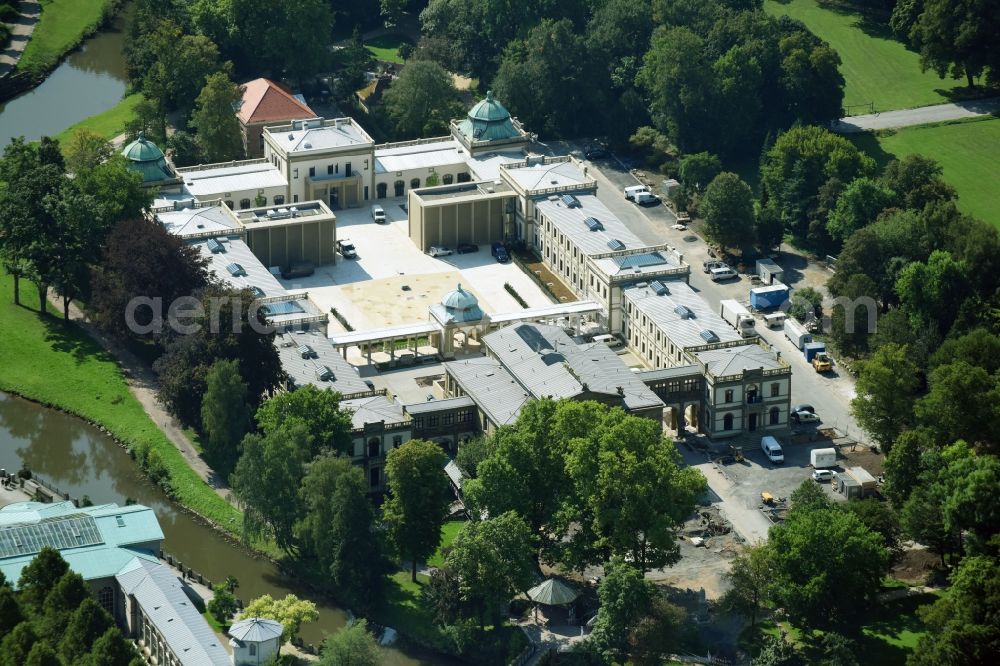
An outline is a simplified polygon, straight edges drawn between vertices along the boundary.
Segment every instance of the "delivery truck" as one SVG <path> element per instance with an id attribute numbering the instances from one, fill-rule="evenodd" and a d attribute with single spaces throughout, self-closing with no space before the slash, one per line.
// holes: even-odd
<path id="1" fill-rule="evenodd" d="M 820 449 L 813 449 L 810 453 L 810 465 L 816 469 L 834 468 L 837 464 L 837 454 L 835 448 L 822 448 Z"/>
<path id="2" fill-rule="evenodd" d="M 797 348 L 801 350 L 805 344 L 812 341 L 812 336 L 806 330 L 804 326 L 792 318 L 786 318 L 784 325 L 784 331 L 785 335 Z"/>
<path id="3" fill-rule="evenodd" d="M 750 305 L 759 310 L 766 310 L 780 307 L 784 303 L 788 300 L 789 294 L 789 287 L 781 282 L 776 282 L 769 286 L 757 287 L 750 290 Z"/>
<path id="4" fill-rule="evenodd" d="M 745 338 L 756 336 L 755 319 L 747 309 L 737 301 L 733 299 L 729 299 L 720 301 L 720 315 L 729 323 Z"/>

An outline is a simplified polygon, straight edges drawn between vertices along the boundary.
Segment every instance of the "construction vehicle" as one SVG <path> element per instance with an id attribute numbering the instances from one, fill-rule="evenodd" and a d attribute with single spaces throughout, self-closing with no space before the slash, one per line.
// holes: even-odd
<path id="1" fill-rule="evenodd" d="M 732 445 L 730 447 L 735 462 L 744 462 L 744 455 L 742 446 Z"/>
<path id="2" fill-rule="evenodd" d="M 828 372 L 832 370 L 832 359 L 824 352 L 819 352 L 812 358 L 812 365 L 815 371 L 819 373 Z"/>

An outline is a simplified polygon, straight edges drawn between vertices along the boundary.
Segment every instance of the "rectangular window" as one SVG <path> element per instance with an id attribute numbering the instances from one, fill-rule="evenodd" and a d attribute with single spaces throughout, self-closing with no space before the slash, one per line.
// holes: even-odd
<path id="1" fill-rule="evenodd" d="M 310 168 L 309 166 L 309 176 L 311 177 L 315 177 L 315 166 L 311 166 Z"/>
<path id="2" fill-rule="evenodd" d="M 452 425 L 454 422 L 454 414 L 450 413 L 443 415 L 443 421 L 444 425 Z"/>
<path id="3" fill-rule="evenodd" d="M 298 179 L 299 176 L 299 172 L 298 168 L 294 168 L 296 169 L 293 169 L 293 177 L 294 179 Z"/>
<path id="4" fill-rule="evenodd" d="M 780 394 L 780 383 L 771 383 L 771 397 L 778 397 Z"/>
<path id="5" fill-rule="evenodd" d="M 393 448 L 397 448 L 401 445 L 402 441 L 402 436 L 396 435 L 397 436 L 393 436 Z"/>
<path id="6" fill-rule="evenodd" d="M 439 424 L 439 416 L 433 415 L 428 417 L 428 427 L 437 427 Z"/>
<path id="7" fill-rule="evenodd" d="M 294 194 L 293 197 L 293 203 L 297 203 L 299 200 L 299 196 L 298 194 Z"/>
<path id="8" fill-rule="evenodd" d="M 413 421 L 413 427 L 416 429 L 422 429 L 424 426 L 424 421 L 423 417 L 416 417 Z"/>
<path id="9" fill-rule="evenodd" d="M 734 397 L 734 393 L 732 389 L 730 389 L 725 391 L 725 402 L 730 403 L 728 402 L 732 402 Z"/>
<path id="10" fill-rule="evenodd" d="M 370 487 L 376 488 L 380 485 L 381 479 L 381 473 L 379 468 L 372 468 L 370 471 Z"/>
<path id="11" fill-rule="evenodd" d="M 345 162 L 345 177 L 351 177 L 352 173 L 351 163 L 347 162 L 346 164 Z"/>

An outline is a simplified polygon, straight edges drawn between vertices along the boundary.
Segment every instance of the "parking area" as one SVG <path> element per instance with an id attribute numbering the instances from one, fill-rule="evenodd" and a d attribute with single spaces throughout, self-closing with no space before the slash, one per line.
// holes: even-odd
<path id="1" fill-rule="evenodd" d="M 350 240 L 357 252 L 357 259 L 345 259 L 339 256 L 337 264 L 320 266 L 311 277 L 282 282 L 291 291 L 308 291 L 311 299 L 326 313 L 334 309 L 357 331 L 427 321 L 429 306 L 438 302 L 459 284 L 478 298 L 481 309 L 488 313 L 508 312 L 522 308 L 504 286 L 508 284 L 532 307 L 551 305 L 551 299 L 513 263 L 499 264 L 492 258 L 489 247 L 481 246 L 477 252 L 433 258 L 419 251 L 409 238 L 405 199 L 381 201 L 389 220 L 387 224 L 374 224 L 368 207 L 337 211 L 337 237 L 339 241 Z M 330 331 L 344 330 L 337 320 L 331 320 Z"/>

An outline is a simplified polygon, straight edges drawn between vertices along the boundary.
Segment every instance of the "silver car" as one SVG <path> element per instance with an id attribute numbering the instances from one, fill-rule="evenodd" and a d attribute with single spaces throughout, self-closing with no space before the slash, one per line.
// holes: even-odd
<path id="1" fill-rule="evenodd" d="M 447 256 L 452 254 L 452 250 L 445 246 L 431 246 L 428 253 L 431 257 L 438 257 Z"/>

